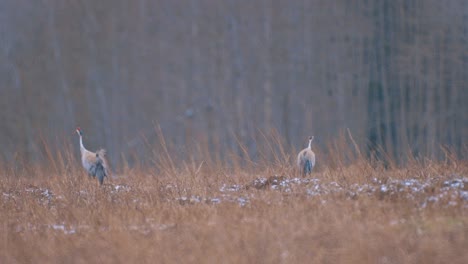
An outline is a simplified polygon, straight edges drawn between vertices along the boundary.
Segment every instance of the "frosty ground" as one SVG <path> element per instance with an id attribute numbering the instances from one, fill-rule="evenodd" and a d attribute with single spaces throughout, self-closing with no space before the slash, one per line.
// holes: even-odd
<path id="1" fill-rule="evenodd" d="M 435 162 L 399 168 L 377 167 L 367 163 L 359 163 L 337 168 L 323 168 L 303 178 L 288 167 L 264 170 L 225 170 L 212 167 L 154 173 L 150 170 L 126 171 L 123 175 L 111 178 L 102 187 L 75 168 L 59 173 L 51 173 L 46 170 L 34 170 L 35 176 L 22 175 L 13 178 L 12 171 L 5 170 L 0 182 L 2 236 L 0 249 L 0 263 L 50 262 L 104 262 L 215 263 L 415 263 L 465 263 L 468 259 L 468 177 L 466 164 L 462 162 L 450 164 Z"/>

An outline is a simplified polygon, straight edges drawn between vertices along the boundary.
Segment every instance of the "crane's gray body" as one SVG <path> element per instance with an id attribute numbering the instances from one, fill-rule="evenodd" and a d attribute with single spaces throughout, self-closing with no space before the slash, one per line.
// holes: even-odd
<path id="1" fill-rule="evenodd" d="M 109 172 L 108 173 L 108 168 L 107 161 L 105 156 L 106 152 L 103 148 L 95 152 L 87 151 L 83 144 L 82 135 L 81 130 L 77 129 L 77 132 L 80 137 L 80 147 L 82 164 L 85 169 L 88 173 L 88 175 L 93 177 L 93 178 L 97 177 L 100 184 L 103 184 L 104 178 L 108 176 Z"/>
<path id="2" fill-rule="evenodd" d="M 309 139 L 309 143 L 308 147 L 299 152 L 297 159 L 297 165 L 303 176 L 310 174 L 315 166 L 316 161 L 315 154 L 311 149 L 311 145 L 313 138 L 314 137 L 310 137 Z"/>
<path id="3" fill-rule="evenodd" d="M 97 177 L 100 184 L 103 184 L 104 178 L 105 177 L 107 177 L 107 174 L 106 169 L 105 169 L 103 160 L 99 157 L 99 154 L 96 154 L 96 163 L 92 164 L 89 170 L 89 174 L 94 177 Z"/>

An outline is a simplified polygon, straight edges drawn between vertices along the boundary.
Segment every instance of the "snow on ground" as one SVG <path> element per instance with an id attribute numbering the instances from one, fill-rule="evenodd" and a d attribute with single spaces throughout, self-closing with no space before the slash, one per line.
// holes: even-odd
<path id="1" fill-rule="evenodd" d="M 333 181 L 325 181 L 315 178 L 289 178 L 282 176 L 259 177 L 244 185 L 240 184 L 222 184 L 219 189 L 210 196 L 205 197 L 197 195 L 175 197 L 175 201 L 184 206 L 199 204 L 216 205 L 227 203 L 236 204 L 240 207 L 248 206 L 256 199 L 261 199 L 258 193 L 269 191 L 287 195 L 292 194 L 301 194 L 312 199 L 318 199 L 326 206 L 327 200 L 332 200 L 341 197 L 348 200 L 354 200 L 363 197 L 374 196 L 381 200 L 386 199 L 404 199 L 409 202 L 413 202 L 418 210 L 423 210 L 434 205 L 446 207 L 459 206 L 463 208 L 468 208 L 468 178 L 453 174 L 450 179 L 443 180 L 439 177 L 423 179 L 412 178 L 406 179 L 394 179 L 390 178 L 382 179 L 372 178 L 369 182 L 360 184 L 356 183 L 344 185 Z M 63 202 L 64 198 L 62 195 L 56 195 L 48 188 L 29 186 L 21 191 L 9 192 L 3 191 L 0 199 L 5 201 L 17 199 L 21 199 L 23 195 L 32 195 L 39 203 L 55 209 L 55 202 Z M 28 224 L 16 228 L 16 232 L 33 231 L 45 229 L 69 235 L 92 229 L 88 225 L 68 225 L 64 223 L 38 225 Z M 174 224 L 166 224 L 149 222 L 142 225 L 130 225 L 118 228 L 147 234 L 153 231 L 161 231 L 172 228 Z M 109 192 L 116 197 L 124 193 L 131 193 L 135 187 L 119 184 L 109 186 Z M 90 196 L 89 191 L 77 189 L 76 194 L 80 197 Z M 401 224 L 402 219 L 391 221 L 391 225 Z M 142 203 L 139 199 L 133 198 L 134 203 Z M 178 187 L 167 185 L 166 190 Z M 108 231 L 112 227 L 101 227 Z"/>
<path id="2" fill-rule="evenodd" d="M 441 182 L 438 178 L 429 178 L 424 180 L 412 178 L 400 180 L 401 179 L 386 179 L 385 182 L 374 177 L 369 183 L 359 184 L 355 183 L 347 186 L 343 186 L 336 182 L 325 182 L 315 178 L 287 178 L 283 176 L 273 176 L 268 178 L 264 177 L 259 177 L 253 180 L 251 183 L 244 186 L 238 185 L 229 185 L 223 184 L 220 188 L 220 192 L 230 194 L 229 199 L 224 199 L 227 201 L 232 201 L 232 195 L 239 192 L 251 189 L 280 191 L 285 193 L 298 192 L 304 192 L 311 197 L 323 197 L 330 194 L 341 194 L 345 195 L 350 199 L 354 199 L 360 196 L 369 196 L 376 195 L 382 198 L 386 196 L 398 196 L 410 200 L 415 200 L 416 197 L 426 197 L 419 207 L 424 208 L 429 204 L 442 202 L 449 206 L 454 206 L 462 201 L 464 207 L 468 208 L 468 178 L 460 177 L 450 179 Z M 244 206 L 250 201 L 248 199 L 241 205 Z"/>
<path id="3" fill-rule="evenodd" d="M 53 224 L 35 224 L 29 223 L 25 225 L 18 225 L 15 230 L 17 233 L 26 232 L 37 232 L 46 230 L 47 231 L 53 231 L 65 234 L 66 235 L 73 235 L 78 233 L 83 232 L 93 231 L 93 227 L 89 225 L 74 225 L 61 223 Z M 176 226 L 176 225 L 172 223 L 166 224 L 162 224 L 149 222 L 142 224 L 132 224 L 121 226 L 101 226 L 98 231 L 105 232 L 109 232 L 117 230 L 121 231 L 124 230 L 128 231 L 137 232 L 146 235 L 153 231 L 163 231 L 168 230 Z"/>

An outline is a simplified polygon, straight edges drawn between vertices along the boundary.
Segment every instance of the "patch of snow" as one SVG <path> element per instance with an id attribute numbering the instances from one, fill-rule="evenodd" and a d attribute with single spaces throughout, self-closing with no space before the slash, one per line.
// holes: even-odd
<path id="1" fill-rule="evenodd" d="M 402 180 L 401 183 L 402 185 L 407 186 L 412 186 L 416 184 L 420 184 L 419 183 L 417 180 L 413 179 L 408 179 L 406 180 Z"/>
<path id="2" fill-rule="evenodd" d="M 48 226 L 54 230 L 61 231 L 65 234 L 74 234 L 76 233 L 76 229 L 71 227 L 70 228 L 66 228 L 66 226 L 62 224 L 53 224 Z"/>
<path id="3" fill-rule="evenodd" d="M 383 184 L 382 184 L 380 188 L 380 191 L 384 193 L 385 193 L 389 190 L 388 189 L 387 185 Z"/>
<path id="4" fill-rule="evenodd" d="M 292 179 L 289 181 L 296 184 L 300 184 L 304 181 L 300 178 L 296 178 L 298 177 Z"/>
<path id="5" fill-rule="evenodd" d="M 321 193 L 315 190 L 309 189 L 307 189 L 306 193 L 308 194 L 306 195 L 313 196 L 319 196 L 320 194 Z"/>
<path id="6" fill-rule="evenodd" d="M 456 179 L 444 181 L 443 186 L 451 188 L 456 188 L 463 189 L 466 182 L 467 185 L 468 183 L 468 179 L 464 178 L 462 179 Z"/>
<path id="7" fill-rule="evenodd" d="M 193 203 L 199 203 L 201 200 L 202 199 L 198 196 L 191 196 L 190 198 L 190 202 Z"/>
<path id="8" fill-rule="evenodd" d="M 289 181 L 288 180 L 285 180 L 281 181 L 279 185 L 283 187 L 288 187 L 289 185 Z"/>
<path id="9" fill-rule="evenodd" d="M 221 192 L 227 192 L 225 191 L 233 192 L 237 192 L 242 189 L 242 186 L 237 184 L 228 186 L 225 184 L 223 184 L 220 189 Z"/>
<path id="10" fill-rule="evenodd" d="M 126 191 L 126 192 L 130 191 L 130 187 L 125 185 L 117 185 L 113 186 L 115 191 Z"/>
<path id="11" fill-rule="evenodd" d="M 175 185 L 169 184 L 168 183 L 165 187 L 166 190 L 175 188 L 178 187 L 174 184 Z"/>
<path id="12" fill-rule="evenodd" d="M 53 196 L 51 191 L 47 189 L 43 189 L 45 190 L 42 190 L 41 194 L 45 197 L 49 199 L 53 197 L 51 196 Z"/>
<path id="13" fill-rule="evenodd" d="M 261 177 L 262 178 L 258 178 L 254 180 L 254 184 L 256 185 L 257 184 L 262 184 L 262 185 L 267 183 L 267 178 Z"/>
<path id="14" fill-rule="evenodd" d="M 468 191 L 461 191 L 460 190 L 459 195 L 463 200 L 468 201 Z"/>
<path id="15" fill-rule="evenodd" d="M 247 203 L 248 205 L 249 200 L 247 199 L 249 198 L 239 197 L 238 196 L 237 201 L 241 207 L 244 207 Z"/>
<path id="16" fill-rule="evenodd" d="M 214 204 L 218 204 L 221 203 L 221 199 L 219 198 L 211 198 L 209 201 Z"/>
<path id="17" fill-rule="evenodd" d="M 456 206 L 457 204 L 457 202 L 455 201 L 449 201 L 448 204 L 448 206 Z"/>

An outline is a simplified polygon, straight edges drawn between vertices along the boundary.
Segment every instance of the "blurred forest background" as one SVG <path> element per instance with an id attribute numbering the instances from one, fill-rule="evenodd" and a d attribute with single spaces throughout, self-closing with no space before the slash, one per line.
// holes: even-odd
<path id="1" fill-rule="evenodd" d="M 44 155 L 42 139 L 59 147 L 72 143 L 78 155 L 78 138 L 74 131 L 79 125 L 85 133 L 85 144 L 91 151 L 101 146 L 107 148 L 114 163 L 121 158 L 142 159 L 152 151 L 147 145 L 158 140 L 155 125 L 159 125 L 167 141 L 182 153 L 197 144 L 204 145 L 215 155 L 233 151 L 243 153 L 237 142 L 244 142 L 253 160 L 257 157 L 263 132 L 276 130 L 288 147 L 297 149 L 306 147 L 308 135 L 314 135 L 316 147 L 326 149 L 326 144 L 348 129 L 360 146 L 368 146 L 369 153 L 380 146 L 396 159 L 411 153 L 418 157 L 442 158 L 441 145 L 453 148 L 459 155 L 466 156 L 468 128 L 468 1 L 464 0 L 345 0 L 341 1 L 315 0 L 282 1 L 278 0 L 237 1 L 233 0 L 161 0 L 157 1 L 139 0 L 64 1 L 60 0 L 1 0 L 0 5 L 0 159 L 10 162 L 20 155 L 31 161 L 39 161 Z"/>

